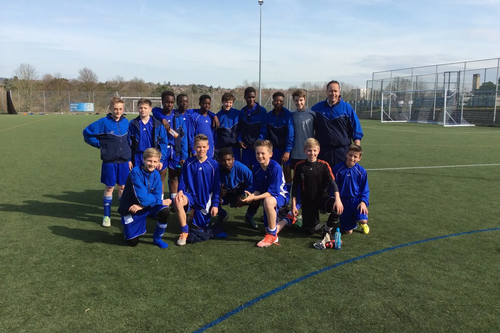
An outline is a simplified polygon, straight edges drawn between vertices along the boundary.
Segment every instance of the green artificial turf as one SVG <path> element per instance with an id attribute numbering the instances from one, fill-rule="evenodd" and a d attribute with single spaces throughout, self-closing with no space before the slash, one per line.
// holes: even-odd
<path id="1" fill-rule="evenodd" d="M 1 189 L 0 194 L 0 332 L 190 332 L 201 328 L 223 315 L 272 290 L 318 270 L 349 260 L 356 259 L 296 283 L 218 322 L 208 332 L 294 332 L 317 331 L 356 332 L 495 332 L 500 330 L 500 279 L 500 230 L 461 235 L 411 245 L 384 252 L 377 251 L 421 240 L 476 230 L 500 227 L 498 212 L 500 173 L 500 165 L 500 129 L 483 127 L 451 128 L 421 124 L 384 124 L 374 121 L 363 121 L 363 158 L 360 163 L 367 169 L 371 193 L 369 224 L 372 230 L 368 236 L 357 232 L 344 236 L 344 249 L 319 251 L 311 247 L 316 238 L 285 229 L 280 235 L 280 245 L 260 250 L 254 246 L 265 234 L 261 222 L 258 230 L 250 230 L 243 222 L 244 209 L 229 209 L 228 238 L 180 247 L 174 246 L 179 232 L 176 216 L 172 215 L 164 238 L 171 246 L 163 251 L 151 244 L 155 221 L 148 223 L 148 231 L 135 249 L 124 246 L 115 193 L 111 229 L 102 228 L 102 191 L 99 152 L 83 142 L 82 130 L 98 116 L 47 115 L 43 116 L 0 116 Z M 454 166 L 463 167 L 418 169 L 413 167 Z"/>

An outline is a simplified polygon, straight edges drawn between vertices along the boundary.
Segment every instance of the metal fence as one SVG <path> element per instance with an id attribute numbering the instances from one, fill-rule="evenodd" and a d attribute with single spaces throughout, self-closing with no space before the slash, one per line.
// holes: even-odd
<path id="1" fill-rule="evenodd" d="M 449 63 L 376 72 L 372 73 L 372 79 L 367 81 L 366 90 L 370 104 L 357 109 L 358 115 L 363 118 L 381 119 L 380 108 L 383 94 L 388 91 L 395 92 L 400 91 L 404 92 L 415 91 L 436 90 L 451 91 L 457 95 L 457 108 L 463 116 L 464 120 L 471 124 L 492 126 L 500 125 L 500 120 L 497 111 L 500 106 L 500 93 L 499 89 L 500 73 L 500 58 Z M 435 102 L 432 110 L 435 114 L 439 114 L 441 106 Z M 412 100 L 413 106 L 421 104 L 419 100 Z M 436 121 L 439 119 L 430 119 Z"/>

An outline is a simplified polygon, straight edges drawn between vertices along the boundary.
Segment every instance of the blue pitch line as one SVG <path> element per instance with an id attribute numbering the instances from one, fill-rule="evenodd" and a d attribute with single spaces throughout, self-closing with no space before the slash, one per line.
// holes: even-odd
<path id="1" fill-rule="evenodd" d="M 310 273 L 287 283 L 261 295 L 254 299 L 228 312 L 227 313 L 195 331 L 195 333 L 202 332 L 224 321 L 234 315 L 258 302 L 267 298 L 293 285 L 324 272 L 343 265 L 379 254 L 390 251 L 409 246 L 431 241 L 458 236 L 483 232 L 500 230 L 500 226 L 499 228 L 495 228 L 476 230 L 453 234 L 435 237 L 403 244 L 391 247 L 366 254 L 340 262 L 335 264 Z"/>

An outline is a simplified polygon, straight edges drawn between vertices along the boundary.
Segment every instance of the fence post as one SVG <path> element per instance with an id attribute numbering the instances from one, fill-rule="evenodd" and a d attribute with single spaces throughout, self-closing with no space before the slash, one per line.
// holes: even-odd
<path id="1" fill-rule="evenodd" d="M 494 102 L 494 108 L 493 121 L 493 125 L 495 124 L 496 120 L 497 103 L 498 93 L 498 89 L 500 78 L 499 79 L 500 62 L 500 58 L 498 58 L 497 60 L 497 64 L 496 81 L 495 95 Z"/>

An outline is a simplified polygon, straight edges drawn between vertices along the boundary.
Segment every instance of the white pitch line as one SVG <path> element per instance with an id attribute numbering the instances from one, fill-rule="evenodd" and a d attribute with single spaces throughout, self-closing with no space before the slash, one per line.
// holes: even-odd
<path id="1" fill-rule="evenodd" d="M 437 166 L 433 166 L 413 167 L 407 167 L 387 168 L 366 169 L 366 171 L 379 171 L 398 170 L 402 170 L 423 169 L 428 169 L 449 168 L 470 167 L 474 167 L 495 166 L 500 166 L 500 163 L 498 163 L 493 164 L 482 164 L 462 165 L 457 165 Z"/>

